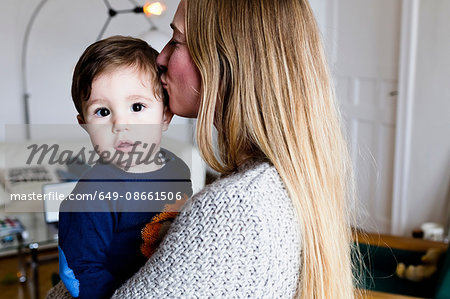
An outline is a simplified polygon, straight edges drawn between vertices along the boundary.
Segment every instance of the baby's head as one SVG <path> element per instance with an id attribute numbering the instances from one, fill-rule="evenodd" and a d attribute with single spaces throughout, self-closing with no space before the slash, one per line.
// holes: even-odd
<path id="1" fill-rule="evenodd" d="M 158 52 L 150 47 L 145 41 L 131 37 L 113 36 L 90 45 L 81 56 L 74 70 L 72 85 L 72 98 L 78 113 L 77 120 L 86 129 L 97 152 L 105 159 L 111 159 L 114 154 L 129 155 L 134 151 L 141 152 L 145 155 L 153 146 L 153 151 L 158 150 L 162 131 L 170 122 L 172 115 L 168 110 L 166 101 L 157 71 L 156 60 Z"/>

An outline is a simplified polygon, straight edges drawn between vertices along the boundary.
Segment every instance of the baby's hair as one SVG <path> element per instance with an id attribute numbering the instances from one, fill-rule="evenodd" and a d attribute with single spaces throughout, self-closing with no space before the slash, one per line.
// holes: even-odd
<path id="1" fill-rule="evenodd" d="M 72 99 L 79 114 L 82 115 L 82 102 L 88 100 L 90 96 L 93 81 L 100 75 L 106 72 L 123 67 L 135 67 L 140 71 L 144 72 L 150 76 L 150 81 L 152 85 L 153 91 L 157 99 L 163 99 L 165 105 L 168 104 L 161 85 L 156 63 L 156 59 L 158 55 L 157 51 L 151 47 L 145 41 L 136 38 L 116 35 L 96 42 L 89 46 L 81 56 L 75 68 L 72 81 Z"/>

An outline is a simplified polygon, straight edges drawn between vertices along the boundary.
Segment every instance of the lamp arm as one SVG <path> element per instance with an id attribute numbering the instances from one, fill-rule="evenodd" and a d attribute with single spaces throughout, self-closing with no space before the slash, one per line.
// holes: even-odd
<path id="1" fill-rule="evenodd" d="M 156 30 L 158 29 L 154 22 L 149 18 L 144 16 L 144 17 L 150 25 L 151 29 L 152 30 Z M 138 7 L 141 5 L 135 0 L 127 0 L 136 7 Z"/>
<path id="2" fill-rule="evenodd" d="M 30 33 L 36 18 L 44 5 L 48 0 L 41 0 L 34 10 L 27 24 L 26 30 L 24 36 L 22 46 L 21 64 L 22 82 L 22 88 L 24 111 L 24 121 L 26 125 L 30 124 L 29 105 L 29 95 L 28 91 L 26 71 L 27 71 L 27 54 L 28 44 Z M 30 133 L 29 126 L 26 126 L 26 138 L 29 139 L 30 137 Z"/>
<path id="3" fill-rule="evenodd" d="M 111 15 L 109 15 L 104 24 L 97 38 L 97 42 L 98 41 L 103 37 L 103 35 L 107 28 L 112 18 Z"/>
<path id="4" fill-rule="evenodd" d="M 112 7 L 109 2 L 108 0 L 104 0 L 104 2 L 106 6 L 108 9 L 112 9 Z"/>
<path id="5" fill-rule="evenodd" d="M 129 9 L 117 10 L 112 7 L 109 1 L 110 0 L 103 0 L 108 10 L 108 17 L 98 35 L 97 40 L 98 41 L 102 38 L 112 18 L 118 14 L 125 13 L 143 13 L 143 7 L 139 5 L 139 3 L 135 0 L 128 0 L 131 4 L 135 6 L 133 9 Z M 150 25 L 150 30 L 158 30 L 158 29 L 154 22 L 149 18 L 145 17 L 145 18 Z"/>

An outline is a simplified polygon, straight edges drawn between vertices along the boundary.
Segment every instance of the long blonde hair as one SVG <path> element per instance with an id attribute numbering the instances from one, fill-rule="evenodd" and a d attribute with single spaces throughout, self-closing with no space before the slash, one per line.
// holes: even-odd
<path id="1" fill-rule="evenodd" d="M 312 12 L 306 0 L 188 0 L 186 10 L 186 34 L 189 51 L 201 75 L 202 82 L 201 99 L 197 127 L 197 139 L 200 150 L 206 162 L 220 173 L 230 173 L 248 159 L 268 159 L 277 169 L 293 202 L 299 217 L 302 244 L 300 276 L 297 294 L 297 298 L 350 298 L 354 297 L 350 254 L 351 234 L 348 224 L 346 198 L 351 170 L 347 146 L 343 136 L 331 81 L 317 26 Z M 213 149 L 213 124 L 218 130 L 218 158 Z"/>

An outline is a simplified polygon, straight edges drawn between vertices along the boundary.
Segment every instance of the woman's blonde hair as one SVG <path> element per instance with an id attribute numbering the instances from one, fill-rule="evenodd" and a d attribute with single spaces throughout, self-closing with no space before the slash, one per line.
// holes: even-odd
<path id="1" fill-rule="evenodd" d="M 277 169 L 293 202 L 299 217 L 302 244 L 300 277 L 297 293 L 298 298 L 354 298 L 350 252 L 351 234 L 348 222 L 346 198 L 350 186 L 351 168 L 347 146 L 341 130 L 340 118 L 337 111 L 333 89 L 317 25 L 307 0 L 188 0 L 186 10 L 186 34 L 189 51 L 201 75 L 202 82 L 201 99 L 197 127 L 197 141 L 203 157 L 211 167 L 222 173 L 230 173 L 248 159 L 268 159 Z M 218 158 L 213 147 L 213 124 L 218 129 Z"/>

